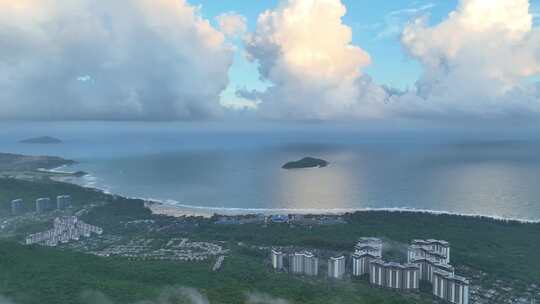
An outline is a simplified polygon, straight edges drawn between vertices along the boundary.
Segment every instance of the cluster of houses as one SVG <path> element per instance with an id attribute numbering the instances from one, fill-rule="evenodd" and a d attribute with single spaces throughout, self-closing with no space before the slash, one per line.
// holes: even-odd
<path id="1" fill-rule="evenodd" d="M 405 291 L 418 291 L 420 287 L 420 281 L 431 282 L 433 295 L 450 303 L 459 304 L 469 304 L 469 282 L 466 278 L 456 275 L 454 268 L 450 264 L 450 247 L 448 242 L 439 240 L 413 240 L 407 249 L 407 263 L 388 262 L 383 260 L 383 241 L 378 238 L 367 238 L 360 238 L 354 249 L 354 252 L 351 256 L 351 274 L 355 277 L 367 277 L 373 286 Z M 278 249 L 272 249 L 271 254 L 272 267 L 276 270 L 286 270 L 287 266 L 290 273 L 298 275 L 300 274 L 312 276 L 318 275 L 318 259 L 313 253 L 305 251 L 301 252 L 286 253 Z M 344 255 L 329 257 L 327 265 L 329 278 L 342 279 L 346 273 L 346 259 Z"/>
<path id="2" fill-rule="evenodd" d="M 194 242 L 190 241 L 186 238 L 180 239 L 176 238 L 170 239 L 164 246 L 158 242 L 158 246 L 153 245 L 154 240 L 142 238 L 133 240 L 126 244 L 117 244 L 92 253 L 96 255 L 105 257 L 114 256 L 124 257 L 135 260 L 159 260 L 182 261 L 203 261 L 208 259 L 212 256 L 218 256 L 227 254 L 228 250 L 217 244 L 206 242 Z M 217 269 L 221 267 L 221 261 L 217 265 Z"/>
<path id="3" fill-rule="evenodd" d="M 57 210 L 62 210 L 71 207 L 71 196 L 67 195 L 61 195 L 56 197 L 56 201 L 52 201 L 50 198 L 46 197 L 36 199 L 35 203 L 35 207 L 34 211 L 39 214 L 49 211 L 59 209 Z M 21 199 L 16 199 L 11 201 L 11 213 L 14 215 L 19 215 L 25 213 L 24 201 Z"/>
<path id="4" fill-rule="evenodd" d="M 256 224 L 284 224 L 308 226 L 323 225 L 334 225 L 346 223 L 342 215 L 314 215 L 292 214 L 283 214 L 273 215 L 257 214 L 255 215 L 222 215 L 216 217 L 214 223 L 220 225 L 233 225 Z"/>
<path id="5" fill-rule="evenodd" d="M 54 221 L 54 225 L 52 229 L 27 236 L 25 243 L 28 245 L 39 243 L 48 246 L 56 246 L 60 243 L 67 243 L 73 240 L 77 241 L 82 237 L 89 237 L 93 234 L 101 235 L 103 232 L 102 228 L 85 223 L 77 218 L 76 216 L 67 216 L 63 217 L 57 217 Z"/>

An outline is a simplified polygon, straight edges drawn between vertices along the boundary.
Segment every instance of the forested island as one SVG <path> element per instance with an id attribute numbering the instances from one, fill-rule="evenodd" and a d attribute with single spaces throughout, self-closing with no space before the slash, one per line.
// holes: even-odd
<path id="1" fill-rule="evenodd" d="M 41 137 L 37 137 L 20 140 L 19 143 L 32 144 L 59 144 L 63 142 L 60 139 L 48 136 L 39 136 Z"/>
<path id="2" fill-rule="evenodd" d="M 300 160 L 288 162 L 281 167 L 284 169 L 295 169 L 310 168 L 314 168 L 318 167 L 320 168 L 325 167 L 329 165 L 329 162 L 325 160 L 311 157 L 305 157 L 301 159 Z"/>

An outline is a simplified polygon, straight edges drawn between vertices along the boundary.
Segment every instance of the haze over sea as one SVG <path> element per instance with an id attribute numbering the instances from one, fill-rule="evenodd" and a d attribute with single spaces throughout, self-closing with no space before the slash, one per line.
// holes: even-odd
<path id="1" fill-rule="evenodd" d="M 249 209 L 250 213 L 262 209 L 291 209 L 318 212 L 351 210 L 370 208 L 406 208 L 535 220 L 540 219 L 540 139 L 521 130 L 519 139 L 510 133 L 430 130 L 426 131 L 367 130 L 361 127 L 311 124 L 290 124 L 286 125 L 262 124 L 244 126 L 186 123 L 105 123 L 101 122 L 65 123 L 1 123 L 0 151 L 34 155 L 53 155 L 75 160 L 80 163 L 65 170 L 84 170 L 91 174 L 83 178 L 72 178 L 71 182 L 103 189 L 118 194 L 166 201 L 172 205 L 235 209 Z M 330 162 L 329 167 L 317 169 L 284 170 L 280 167 L 285 163 L 305 156 L 322 158 Z M 60 138 L 65 143 L 56 145 L 34 145 L 17 143 L 21 138 L 48 135 Z"/>

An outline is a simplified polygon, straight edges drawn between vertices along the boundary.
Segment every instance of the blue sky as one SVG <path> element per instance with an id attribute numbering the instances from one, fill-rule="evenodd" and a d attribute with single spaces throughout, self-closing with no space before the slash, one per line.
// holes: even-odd
<path id="1" fill-rule="evenodd" d="M 457 6 L 458 0 L 428 0 L 416 1 L 404 0 L 384 1 L 362 0 L 343 0 L 347 8 L 347 14 L 344 18 L 343 22 L 353 29 L 353 43 L 361 47 L 371 55 L 373 64 L 364 70 L 378 83 L 401 89 L 405 89 L 411 87 L 421 74 L 421 66 L 413 59 L 409 58 L 403 50 L 399 40 L 399 33 L 404 23 L 416 16 L 429 14 L 431 23 L 437 23 L 444 19 Z M 215 17 L 224 12 L 234 11 L 246 17 L 248 22 L 248 30 L 254 30 L 257 18 L 265 10 L 272 9 L 279 5 L 280 1 L 276 0 L 253 1 L 231 0 L 210 1 L 206 0 L 192 0 L 191 3 L 202 7 L 201 12 L 203 16 L 215 23 Z M 231 81 L 230 87 L 225 94 L 232 96 L 237 87 L 246 87 L 250 89 L 259 89 L 264 88 L 265 84 L 259 82 L 256 66 L 248 62 L 243 58 L 242 53 L 238 52 L 235 57 L 235 63 L 230 73 Z M 237 45 L 241 48 L 241 44 L 237 41 Z"/>

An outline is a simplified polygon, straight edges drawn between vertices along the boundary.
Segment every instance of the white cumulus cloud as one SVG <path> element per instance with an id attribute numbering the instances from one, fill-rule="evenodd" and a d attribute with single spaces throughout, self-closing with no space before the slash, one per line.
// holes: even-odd
<path id="1" fill-rule="evenodd" d="M 341 21 L 346 12 L 346 7 L 338 0 L 288 0 L 281 3 L 277 8 L 266 11 L 259 16 L 255 32 L 248 35 L 246 39 L 246 47 L 248 58 L 259 63 L 260 78 L 272 84 L 266 91 L 256 94 L 260 100 L 259 110 L 262 115 L 274 118 L 307 119 L 330 119 L 379 116 L 379 107 L 387 94 L 383 89 L 373 84 L 370 78 L 362 73 L 362 69 L 371 64 L 371 58 L 366 51 L 352 44 L 352 29 Z"/>
<path id="2" fill-rule="evenodd" d="M 219 96 L 228 83 L 228 71 L 232 61 L 232 51 L 224 41 L 224 35 L 212 27 L 209 22 L 201 17 L 198 9 L 184 0 L 74 1 L 50 0 L 0 0 L 0 119 L 120 119 L 157 120 L 206 118 L 220 113 Z"/>
<path id="3" fill-rule="evenodd" d="M 402 43 L 410 54 L 421 62 L 424 68 L 424 74 L 417 84 L 417 89 L 414 94 L 410 92 L 400 99 L 399 106 L 415 116 L 425 110 L 445 115 L 452 113 L 466 115 L 497 116 L 520 113 L 528 115 L 534 112 L 540 113 L 540 104 L 536 87 L 527 85 L 527 78 L 540 74 L 540 31 L 533 27 L 533 17 L 529 11 L 529 0 L 461 0 L 457 8 L 442 22 L 433 26 L 429 26 L 426 18 L 416 19 L 407 26 L 402 35 Z"/>
<path id="4" fill-rule="evenodd" d="M 243 16 L 237 13 L 233 12 L 227 12 L 220 15 L 216 17 L 219 27 L 222 32 L 228 36 L 232 37 L 236 37 L 241 36 L 245 34 L 247 30 L 247 19 Z"/>

